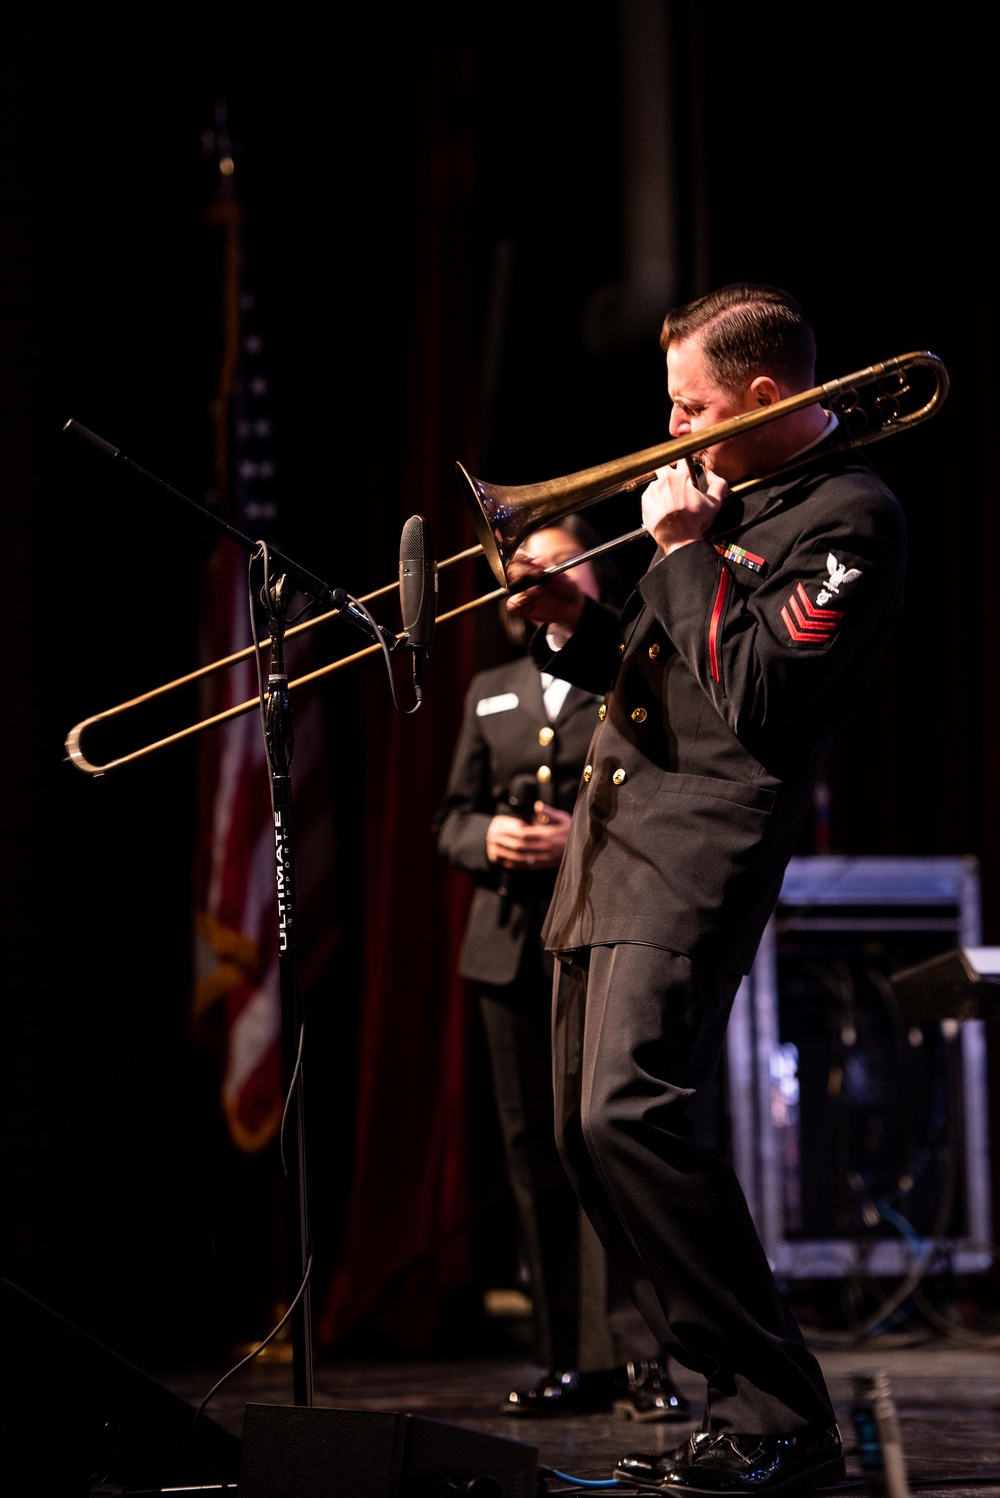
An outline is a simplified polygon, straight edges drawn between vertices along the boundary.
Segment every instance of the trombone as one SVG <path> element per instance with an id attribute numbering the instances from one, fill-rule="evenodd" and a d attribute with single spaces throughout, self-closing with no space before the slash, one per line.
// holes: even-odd
<path id="1" fill-rule="evenodd" d="M 823 403 L 837 410 L 845 435 L 826 451 L 854 449 L 922 424 L 939 410 L 948 393 L 949 379 L 941 359 L 927 351 L 916 351 L 878 363 L 716 425 L 609 462 L 542 483 L 512 487 L 489 484 L 471 476 L 460 462 L 455 467 L 470 507 L 479 543 L 436 564 L 439 572 L 463 561 L 484 555 L 500 587 L 437 616 L 438 625 L 504 596 L 509 590 L 507 566 L 527 536 L 601 500 L 646 486 L 655 476 L 655 469 L 676 463 L 707 447 L 752 430 L 813 404 Z M 260 707 L 256 696 L 103 763 L 95 763 L 83 753 L 82 737 L 89 730 L 249 658 L 256 647 L 249 646 L 77 723 L 69 732 L 65 744 L 68 760 L 83 772 L 97 777 Z M 288 690 L 304 686 L 383 649 L 374 643 L 288 682 Z M 545 570 L 552 576 L 647 535 L 641 527 Z M 908 373 L 919 368 L 930 370 L 934 383 L 926 401 L 912 409 L 904 409 L 905 397 L 913 395 Z M 772 472 L 732 486 L 732 494 L 767 484 L 813 461 L 811 453 Z M 344 612 L 336 608 L 285 630 L 286 640 L 325 623 Z M 393 582 L 356 600 L 365 604 L 398 590 Z M 876 390 L 869 413 L 860 392 Z"/>

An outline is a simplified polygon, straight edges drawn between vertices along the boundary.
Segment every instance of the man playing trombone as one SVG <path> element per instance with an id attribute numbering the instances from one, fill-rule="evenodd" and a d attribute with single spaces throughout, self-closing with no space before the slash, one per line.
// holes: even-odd
<path id="1" fill-rule="evenodd" d="M 620 619 L 580 592 L 569 573 L 534 584 L 508 600 L 511 611 L 544 622 L 531 647 L 538 667 L 604 696 L 543 937 L 557 957 L 553 1017 L 556 1130 L 565 1168 L 596 1230 L 656 1339 L 707 1384 L 704 1427 L 676 1451 L 623 1457 L 616 1474 L 661 1491 L 724 1493 L 812 1486 L 844 1476 L 840 1434 L 822 1374 L 774 1282 L 731 1163 L 696 1141 L 687 1112 L 718 1064 L 730 1007 L 774 906 L 834 730 L 860 701 L 901 605 L 906 529 L 899 505 L 862 456 L 831 450 L 836 417 L 813 404 L 704 449 L 695 466 L 661 468 L 643 497 L 643 521 L 658 550 Z M 814 337 L 797 302 L 774 288 L 736 284 L 669 314 L 663 326 L 673 436 L 682 437 L 814 387 Z M 510 573 L 524 581 L 540 570 L 520 555 Z"/>

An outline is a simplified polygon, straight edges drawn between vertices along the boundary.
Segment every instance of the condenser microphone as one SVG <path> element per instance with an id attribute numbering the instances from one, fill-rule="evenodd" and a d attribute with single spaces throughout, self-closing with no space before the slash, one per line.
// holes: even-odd
<path id="1" fill-rule="evenodd" d="M 412 654 L 414 689 L 418 702 L 423 700 L 426 662 L 431 646 L 436 616 L 438 580 L 433 543 L 428 523 L 422 516 L 414 515 L 406 523 L 402 531 L 399 556 L 399 583 L 403 628 Z"/>

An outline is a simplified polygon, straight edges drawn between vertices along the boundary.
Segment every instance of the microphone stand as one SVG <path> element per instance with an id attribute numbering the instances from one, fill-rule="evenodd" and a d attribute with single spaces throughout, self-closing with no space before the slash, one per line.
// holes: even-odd
<path id="1" fill-rule="evenodd" d="M 294 1099 L 294 1106 L 285 1110 L 294 1147 L 294 1162 L 289 1168 L 282 1135 L 282 1158 L 286 1174 L 287 1203 L 286 1222 L 289 1251 L 289 1298 L 293 1361 L 293 1403 L 311 1407 L 314 1403 L 311 1304 L 309 1277 L 311 1263 L 306 1186 L 306 1137 L 301 1044 L 304 1020 L 297 952 L 297 919 L 290 774 L 294 735 L 283 646 L 288 600 L 296 588 L 318 603 L 330 603 L 391 652 L 401 643 L 396 636 L 355 608 L 344 589 L 335 589 L 273 547 L 263 551 L 268 565 L 280 569 L 274 583 L 267 577 L 260 595 L 267 614 L 270 640 L 268 695 L 264 713 L 264 734 L 270 773 L 278 910 L 277 932 L 283 1066 L 286 1099 Z M 238 545 L 252 557 L 261 552 L 261 543 L 247 536 L 193 500 L 127 458 L 119 449 L 71 418 L 62 430 L 80 437 L 138 477 L 195 512 L 200 521 Z"/>
<path id="2" fill-rule="evenodd" d="M 283 1067 L 287 1097 L 289 1089 L 295 1105 L 287 1115 L 294 1154 L 294 1168 L 288 1170 L 285 1149 L 284 1119 L 281 1146 L 286 1169 L 288 1251 L 290 1275 L 289 1294 L 293 1365 L 293 1400 L 296 1405 L 311 1407 L 314 1402 L 310 1273 L 311 1261 L 308 1221 L 303 1062 L 301 1056 L 304 1021 L 297 948 L 297 916 L 292 813 L 291 765 L 294 737 L 283 650 L 288 588 L 285 574 L 263 592 L 271 641 L 267 704 L 264 713 L 264 732 L 270 774 L 277 888 L 279 981 Z"/>

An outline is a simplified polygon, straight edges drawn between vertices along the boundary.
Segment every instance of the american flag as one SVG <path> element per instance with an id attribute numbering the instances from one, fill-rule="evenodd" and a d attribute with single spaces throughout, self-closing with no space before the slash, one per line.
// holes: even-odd
<path id="1" fill-rule="evenodd" d="M 258 1153 L 276 1136 L 283 1106 L 277 898 L 269 772 L 259 715 L 252 711 L 204 734 L 199 755 L 199 836 L 195 877 L 194 979 L 190 1018 L 195 1037 L 221 1052 L 220 1101 L 233 1142 L 244 1152 Z M 242 210 L 232 191 L 233 159 L 217 112 L 216 144 L 221 168 L 220 193 L 209 219 L 224 229 L 224 339 L 216 419 L 216 487 L 222 512 L 242 533 L 277 544 L 281 520 L 265 349 L 243 260 Z M 326 783 L 322 705 L 314 690 L 292 696 L 295 747 L 292 768 L 297 904 L 300 930 L 322 932 L 320 940 L 299 951 L 301 984 L 305 988 L 337 944 L 336 921 L 310 918 L 311 908 L 330 901 L 334 832 Z M 237 652 L 251 642 L 246 554 L 222 537 L 207 563 L 200 648 L 205 663 Z M 257 695 L 256 667 L 251 659 L 205 680 L 202 708 L 206 717 Z M 312 651 L 307 634 L 285 644 L 289 678 L 310 668 Z"/>

